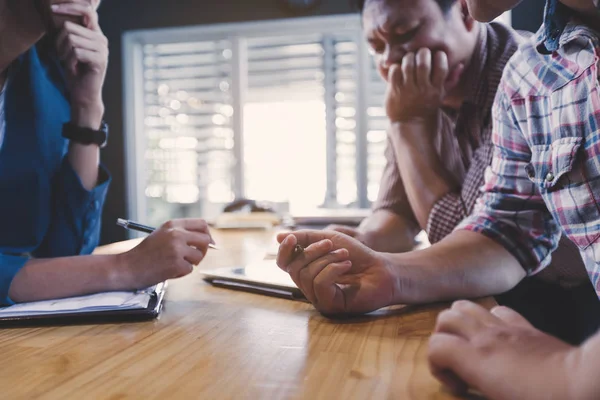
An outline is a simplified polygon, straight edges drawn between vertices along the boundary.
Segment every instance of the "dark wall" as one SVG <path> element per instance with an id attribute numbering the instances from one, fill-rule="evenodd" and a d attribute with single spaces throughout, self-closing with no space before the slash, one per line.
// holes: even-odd
<path id="1" fill-rule="evenodd" d="M 132 30 L 177 26 L 278 19 L 296 16 L 281 6 L 283 0 L 168 0 L 104 0 L 100 12 L 100 20 L 105 34 L 110 42 L 110 62 L 104 92 L 106 107 L 106 119 L 111 128 L 109 146 L 103 150 L 102 159 L 113 175 L 113 181 L 105 207 L 102 239 L 103 243 L 126 239 L 125 231 L 115 225 L 116 218 L 126 216 L 125 162 L 123 128 L 122 69 L 121 44 L 122 35 L 125 31 Z M 513 17 L 516 28 L 534 30 L 540 25 L 543 0 L 526 0 L 515 13 Z M 352 12 L 350 0 L 323 0 L 320 6 L 304 16 L 341 14 Z"/>

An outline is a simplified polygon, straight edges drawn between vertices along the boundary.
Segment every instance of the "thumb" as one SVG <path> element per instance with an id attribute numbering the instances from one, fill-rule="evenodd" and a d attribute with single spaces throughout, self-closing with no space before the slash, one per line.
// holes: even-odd
<path id="1" fill-rule="evenodd" d="M 292 234 L 291 232 L 281 232 L 276 235 L 276 239 L 279 244 L 281 244 L 288 236 Z"/>
<path id="2" fill-rule="evenodd" d="M 332 231 L 312 230 L 300 230 L 290 233 L 290 234 L 295 236 L 298 244 L 305 248 L 314 243 L 319 242 L 326 239 L 330 239 L 336 235 L 336 232 Z M 286 238 L 284 236 L 282 240 Z"/>

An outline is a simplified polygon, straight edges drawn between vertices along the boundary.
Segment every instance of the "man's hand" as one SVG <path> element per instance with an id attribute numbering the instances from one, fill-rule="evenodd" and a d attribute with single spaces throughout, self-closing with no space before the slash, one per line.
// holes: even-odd
<path id="1" fill-rule="evenodd" d="M 76 0 L 71 1 L 52 5 L 52 10 L 56 18 L 75 17 L 80 20 L 81 24 L 68 20 L 63 23 L 56 39 L 57 53 L 65 68 L 73 115 L 73 122 L 83 119 L 82 124 L 94 129 L 99 128 L 104 110 L 102 98 L 102 88 L 105 78 L 108 61 L 108 41 L 100 29 L 97 12 L 91 0 Z"/>
<path id="2" fill-rule="evenodd" d="M 481 392 L 486 398 L 514 400 L 523 399 L 531 400 L 540 399 L 564 399 L 575 398 L 573 384 L 577 374 L 575 367 L 578 361 L 577 349 L 532 327 L 522 316 L 505 307 L 497 307 L 490 312 L 472 302 L 460 301 L 453 304 L 452 308 L 441 313 L 438 318 L 436 329 L 429 342 L 429 360 L 431 372 L 443 383 L 458 394 L 466 392 L 470 388 Z"/>
<path id="3" fill-rule="evenodd" d="M 395 64 L 388 71 L 387 88 L 385 104 L 387 115 L 391 122 L 429 122 L 433 119 L 437 119 L 446 91 L 445 85 L 448 74 L 448 63 L 447 56 L 443 51 L 438 51 L 434 54 L 428 49 L 424 48 L 415 53 L 408 53 L 403 57 L 401 65 Z"/>
<path id="4" fill-rule="evenodd" d="M 310 302 L 321 312 L 326 315 L 343 314 L 358 314 L 373 311 L 392 304 L 394 299 L 396 281 L 391 266 L 383 255 L 375 252 L 356 240 L 344 234 L 332 231 L 298 231 L 298 232 L 278 234 L 277 240 L 281 244 L 277 257 L 277 265 L 288 273 Z M 294 257 L 294 248 L 298 244 L 305 248 L 304 252 Z"/>

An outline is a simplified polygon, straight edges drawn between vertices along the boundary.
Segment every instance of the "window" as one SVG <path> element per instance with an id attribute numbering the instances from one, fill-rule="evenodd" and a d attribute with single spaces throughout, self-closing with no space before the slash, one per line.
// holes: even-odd
<path id="1" fill-rule="evenodd" d="M 127 173 L 130 217 L 158 224 L 167 219 L 192 216 L 209 218 L 218 214 L 224 205 L 238 196 L 273 201 L 280 211 L 300 212 L 316 208 L 367 207 L 376 199 L 381 175 L 385 163 L 384 152 L 387 123 L 382 105 L 385 87 L 374 66 L 362 36 L 359 15 L 340 16 L 129 32 L 124 38 L 127 159 Z"/>
<path id="2" fill-rule="evenodd" d="M 128 179 L 131 216 L 156 224 L 173 217 L 200 216 L 208 217 L 216 215 L 226 203 L 238 196 L 273 201 L 282 210 L 295 212 L 322 207 L 368 207 L 375 198 L 384 162 L 385 120 L 381 106 L 384 84 L 379 78 L 363 41 L 359 16 L 345 16 L 148 31 L 129 32 L 125 38 L 125 74 L 126 80 Z"/>

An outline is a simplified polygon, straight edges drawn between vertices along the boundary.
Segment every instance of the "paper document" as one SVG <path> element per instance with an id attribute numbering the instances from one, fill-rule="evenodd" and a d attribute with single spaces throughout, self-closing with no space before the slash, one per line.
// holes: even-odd
<path id="1" fill-rule="evenodd" d="M 147 291 L 131 292 L 110 292 L 84 296 L 53 300 L 17 304 L 9 307 L 0 308 L 0 318 L 21 317 L 36 315 L 57 315 L 76 312 L 92 312 L 114 310 L 125 310 L 142 309 L 147 308 L 152 296 L 152 289 Z"/>

